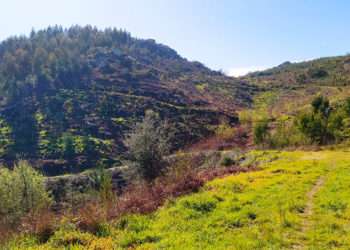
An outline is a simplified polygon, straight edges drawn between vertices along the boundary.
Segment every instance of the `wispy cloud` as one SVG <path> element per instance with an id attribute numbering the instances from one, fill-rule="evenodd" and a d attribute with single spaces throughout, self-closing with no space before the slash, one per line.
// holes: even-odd
<path id="1" fill-rule="evenodd" d="M 232 68 L 226 71 L 226 73 L 227 75 L 237 77 L 245 75 L 252 72 L 264 70 L 270 68 L 269 66 L 252 66 L 248 67 L 238 67 Z"/>

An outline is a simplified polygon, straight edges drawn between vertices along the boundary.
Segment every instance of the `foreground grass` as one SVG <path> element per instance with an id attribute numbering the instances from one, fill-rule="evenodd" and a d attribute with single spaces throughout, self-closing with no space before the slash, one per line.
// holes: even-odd
<path id="1" fill-rule="evenodd" d="M 197 249 L 350 249 L 350 211 L 349 207 L 350 197 L 349 187 L 350 183 L 350 153 L 343 151 L 298 152 L 270 152 L 252 152 L 248 160 L 252 158 L 260 162 L 261 171 L 235 175 L 209 182 L 200 192 L 170 201 L 155 213 L 148 215 L 130 215 L 110 224 L 102 225 L 98 235 L 91 234 L 77 231 L 74 226 L 63 222 L 61 228 L 46 243 L 40 244 L 35 238 L 26 236 L 12 241 L 6 248 L 11 249 Z M 318 182 L 320 186 L 315 193 L 310 193 Z"/>

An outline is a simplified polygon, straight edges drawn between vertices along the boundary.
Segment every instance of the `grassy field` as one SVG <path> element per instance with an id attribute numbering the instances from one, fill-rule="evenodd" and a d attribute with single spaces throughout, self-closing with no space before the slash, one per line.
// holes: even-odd
<path id="1" fill-rule="evenodd" d="M 209 182 L 200 192 L 170 201 L 155 213 L 148 215 L 131 215 L 104 226 L 99 236 L 77 231 L 72 225 L 63 223 L 61 229 L 44 244 L 40 244 L 33 238 L 28 237 L 20 238 L 10 244 L 7 249 L 197 249 L 350 249 L 350 191 L 350 152 L 345 150 L 334 151 L 302 152 L 255 151 L 250 153 L 247 161 L 253 159 L 259 163 L 261 170 L 227 177 Z"/>

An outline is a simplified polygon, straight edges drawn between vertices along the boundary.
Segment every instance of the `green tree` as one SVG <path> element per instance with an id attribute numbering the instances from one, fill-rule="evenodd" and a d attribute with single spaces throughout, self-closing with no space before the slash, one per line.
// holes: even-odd
<path id="1" fill-rule="evenodd" d="M 14 143 L 12 137 L 12 131 L 11 127 L 7 124 L 5 120 L 1 119 L 0 120 L 0 157 L 5 157 L 9 155 L 11 153 L 9 152 Z"/>
<path id="2" fill-rule="evenodd" d="M 162 122 L 159 118 L 158 114 L 152 111 L 147 111 L 145 116 L 142 122 L 136 124 L 132 130 L 127 136 L 124 143 L 128 149 L 128 154 L 129 158 L 140 175 L 142 177 L 147 181 L 151 181 L 161 174 L 166 165 L 163 158 L 170 150 L 170 143 L 169 128 L 166 123 Z"/>
<path id="3" fill-rule="evenodd" d="M 113 188 L 112 177 L 110 173 L 106 171 L 106 169 L 100 164 L 97 169 L 90 174 L 90 178 L 92 181 L 95 190 L 96 189 L 99 193 L 99 197 L 102 203 L 105 204 L 113 200 L 114 196 Z"/>
<path id="4" fill-rule="evenodd" d="M 318 96 L 313 100 L 311 104 L 312 108 L 312 112 L 302 113 L 297 117 L 296 124 L 299 130 L 310 139 L 312 143 L 325 144 L 329 142 L 334 139 L 334 135 L 331 132 L 329 126 L 329 118 L 331 115 L 332 110 L 328 99 L 322 96 Z"/>
<path id="5" fill-rule="evenodd" d="M 331 110 L 330 104 L 328 99 L 326 97 L 322 96 L 317 96 L 312 102 L 311 104 L 313 108 L 313 113 L 315 114 L 320 113 L 323 117 L 324 118 L 328 118 L 330 114 Z"/>
<path id="6" fill-rule="evenodd" d="M 74 140 L 73 136 L 69 133 L 64 133 L 60 140 L 59 147 L 60 145 L 61 156 L 66 159 L 71 160 L 74 158 L 75 154 L 75 149 Z"/>
<path id="7" fill-rule="evenodd" d="M 33 169 L 27 161 L 19 161 L 12 171 L 5 168 L 0 168 L 0 222 L 5 223 L 16 224 L 22 216 L 30 212 L 34 212 L 41 209 L 50 204 L 51 200 L 48 193 L 45 188 L 44 177 Z"/>

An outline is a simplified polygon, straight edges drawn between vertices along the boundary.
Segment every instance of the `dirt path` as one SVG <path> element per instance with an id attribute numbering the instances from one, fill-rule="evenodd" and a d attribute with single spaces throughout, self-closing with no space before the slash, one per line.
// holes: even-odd
<path id="1" fill-rule="evenodd" d="M 302 232 L 306 232 L 310 227 L 311 223 L 310 218 L 312 215 L 313 214 L 314 198 L 317 193 L 321 188 L 324 185 L 326 177 L 325 176 L 321 176 L 317 181 L 310 191 L 307 193 L 306 198 L 307 196 L 307 201 L 305 209 L 303 215 L 302 231 Z"/>
<path id="2" fill-rule="evenodd" d="M 314 201 L 315 196 L 325 183 L 326 177 L 327 176 L 323 175 L 318 178 L 316 182 L 311 189 L 306 195 L 307 201 L 304 212 L 303 213 L 303 219 L 301 229 L 301 233 L 304 235 L 309 230 L 312 225 L 311 217 L 313 216 Z M 295 244 L 292 249 L 305 249 L 306 247 L 305 245 L 301 244 Z"/>

